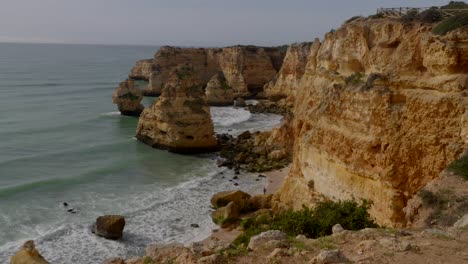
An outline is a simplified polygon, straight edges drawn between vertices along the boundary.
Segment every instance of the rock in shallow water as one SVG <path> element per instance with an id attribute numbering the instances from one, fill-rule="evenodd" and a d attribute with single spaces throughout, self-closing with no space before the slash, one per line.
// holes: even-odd
<path id="1" fill-rule="evenodd" d="M 123 234 L 123 230 L 125 226 L 125 220 L 123 216 L 115 215 L 104 215 L 106 216 L 101 216 L 97 218 L 95 228 L 95 234 L 99 236 L 101 236 L 108 239 L 119 239 L 121 238 Z"/>

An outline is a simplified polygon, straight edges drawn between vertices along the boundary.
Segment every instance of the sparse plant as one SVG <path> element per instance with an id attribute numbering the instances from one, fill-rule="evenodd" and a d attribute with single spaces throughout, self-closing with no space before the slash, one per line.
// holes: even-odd
<path id="1" fill-rule="evenodd" d="M 418 19 L 420 21 L 426 23 L 433 23 L 441 21 L 443 18 L 442 12 L 437 8 L 433 7 L 431 8 L 420 13 L 419 12 Z"/>
<path id="2" fill-rule="evenodd" d="M 404 23 L 410 23 L 416 20 L 417 20 L 418 16 L 418 11 L 416 10 L 410 10 L 404 15 L 399 19 Z"/>
<path id="3" fill-rule="evenodd" d="M 432 31 L 433 34 L 442 35 L 444 35 L 449 32 L 462 27 L 467 27 L 468 25 L 468 11 L 465 11 L 448 18 L 444 20 L 435 26 Z"/>
<path id="4" fill-rule="evenodd" d="M 466 180 L 468 180 L 468 155 L 464 155 L 463 157 L 452 162 L 448 167 L 449 170 L 461 176 Z"/>
<path id="5" fill-rule="evenodd" d="M 463 9 L 468 8 L 468 4 L 463 1 L 450 1 L 449 4 L 446 5 L 441 7 L 441 9 Z"/>
<path id="6" fill-rule="evenodd" d="M 312 210 L 306 207 L 299 211 L 294 211 L 290 210 L 284 211 L 272 217 L 261 216 L 244 220 L 240 223 L 244 229 L 244 233 L 238 236 L 233 243 L 237 245 L 248 243 L 251 237 L 268 230 L 280 230 L 284 232 L 289 236 L 294 237 L 298 235 L 304 235 L 310 238 L 316 238 L 332 234 L 332 226 L 338 223 L 348 230 L 359 230 L 368 227 L 378 227 L 370 217 L 367 211 L 370 207 L 370 203 L 364 200 L 361 205 L 353 201 L 341 201 L 337 202 L 329 201 L 318 203 Z"/>
<path id="7" fill-rule="evenodd" d="M 364 83 L 363 79 L 364 75 L 363 73 L 355 73 L 345 78 L 345 83 L 348 84 L 357 84 Z"/>

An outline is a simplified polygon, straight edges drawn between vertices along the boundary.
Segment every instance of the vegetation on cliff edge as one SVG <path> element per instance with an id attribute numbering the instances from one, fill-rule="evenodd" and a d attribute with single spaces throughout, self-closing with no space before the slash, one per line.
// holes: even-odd
<path id="1" fill-rule="evenodd" d="M 367 211 L 370 207 L 369 202 L 364 201 L 360 204 L 354 201 L 341 201 L 339 202 L 327 201 L 319 203 L 316 207 L 310 209 L 306 207 L 299 211 L 288 210 L 273 216 L 267 213 L 254 217 L 242 220 L 241 225 L 244 229 L 244 233 L 238 236 L 233 243 L 236 245 L 247 244 L 251 237 L 269 230 L 279 230 L 284 232 L 289 236 L 294 237 L 298 235 L 304 235 L 309 238 L 316 238 L 332 234 L 332 227 L 338 223 L 348 230 L 358 230 L 369 227 L 378 227 L 370 217 Z"/>

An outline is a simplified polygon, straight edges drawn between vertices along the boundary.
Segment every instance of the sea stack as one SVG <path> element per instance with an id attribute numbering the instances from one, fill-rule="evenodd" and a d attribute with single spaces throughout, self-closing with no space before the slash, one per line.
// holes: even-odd
<path id="1" fill-rule="evenodd" d="M 122 115 L 133 116 L 139 116 L 144 108 L 141 102 L 143 98 L 142 93 L 135 85 L 134 81 L 131 79 L 127 79 L 127 80 L 119 84 L 119 86 L 114 92 L 112 98 L 114 104 L 117 104 L 118 108 Z"/>
<path id="2" fill-rule="evenodd" d="M 205 93 L 208 105 L 213 106 L 226 106 L 233 105 L 234 95 L 233 89 L 228 84 L 222 72 L 218 72 L 220 73 L 215 74 L 207 84 Z"/>
<path id="3" fill-rule="evenodd" d="M 188 154 L 216 151 L 219 147 L 215 136 L 213 123 L 211 119 L 210 111 L 204 95 L 203 86 L 203 81 L 199 78 L 191 64 L 178 67 L 172 71 L 166 84 L 158 101 L 150 107 L 145 109 L 142 113 L 139 120 L 136 135 L 137 139 L 153 147 L 157 148 L 166 149 L 172 152 Z"/>

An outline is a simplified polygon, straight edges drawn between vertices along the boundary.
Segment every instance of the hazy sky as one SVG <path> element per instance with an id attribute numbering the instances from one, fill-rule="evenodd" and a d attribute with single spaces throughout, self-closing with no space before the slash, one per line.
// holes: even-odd
<path id="1" fill-rule="evenodd" d="M 313 40 L 314 36 L 322 38 L 323 34 L 333 28 L 337 28 L 345 19 L 357 15 L 368 15 L 374 13 L 378 7 L 419 6 L 445 5 L 448 1 L 426 0 L 256 0 L 47 0 L 0 0 L 0 42 L 41 42 L 76 43 L 160 45 L 164 44 L 198 46 L 219 46 L 239 44 L 276 45 Z"/>

